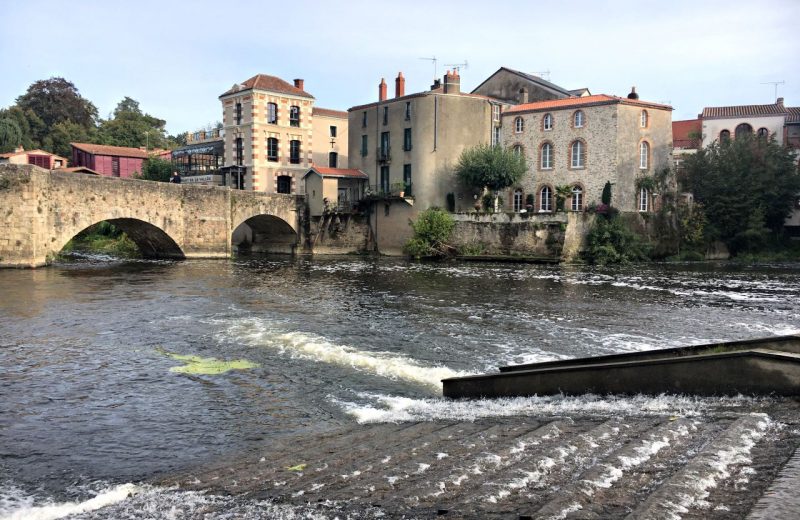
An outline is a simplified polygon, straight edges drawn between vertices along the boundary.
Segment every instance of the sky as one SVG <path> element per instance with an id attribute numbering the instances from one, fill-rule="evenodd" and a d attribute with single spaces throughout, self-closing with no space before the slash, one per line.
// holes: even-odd
<path id="1" fill-rule="evenodd" d="M 220 93 L 258 73 L 305 80 L 305 90 L 316 97 L 315 106 L 342 110 L 377 100 L 379 79 L 386 78 L 391 96 L 398 71 L 406 76 L 406 94 L 430 88 L 435 73 L 440 78 L 449 65 L 468 63 L 460 68 L 462 90 L 471 90 L 502 66 L 537 74 L 566 89 L 588 87 L 592 93 L 625 96 L 634 84 L 643 100 L 673 105 L 673 120 L 694 119 L 704 106 L 766 104 L 775 102 L 775 87 L 787 106 L 800 106 L 800 0 L 545 1 L 531 0 L 460 1 L 437 0 L 244 1 L 0 0 L 3 24 L 0 41 L 0 108 L 10 106 L 36 80 L 57 76 L 72 81 L 83 96 L 94 103 L 104 119 L 126 95 L 138 101 L 143 111 L 167 121 L 167 131 L 173 134 L 200 129 L 221 119 Z"/>

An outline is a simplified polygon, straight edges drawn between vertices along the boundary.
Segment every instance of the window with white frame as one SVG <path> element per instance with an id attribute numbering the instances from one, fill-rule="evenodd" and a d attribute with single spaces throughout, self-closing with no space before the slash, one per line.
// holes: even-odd
<path id="1" fill-rule="evenodd" d="M 585 146 L 583 142 L 578 140 L 573 142 L 571 146 L 571 168 L 585 168 Z"/>
<path id="2" fill-rule="evenodd" d="M 513 211 L 519 213 L 523 206 L 523 193 L 521 189 L 516 189 L 513 194 Z"/>
<path id="3" fill-rule="evenodd" d="M 520 156 L 523 154 L 523 148 L 521 145 L 517 144 L 512 147 L 512 151 L 513 151 L 515 155 Z"/>
<path id="4" fill-rule="evenodd" d="M 649 195 L 648 190 L 644 188 L 640 188 L 639 195 L 639 201 L 638 208 L 640 212 L 645 212 L 649 211 Z"/>
<path id="5" fill-rule="evenodd" d="M 640 120 L 640 124 L 641 128 L 647 128 L 648 124 L 648 114 L 646 110 L 642 110 L 641 113 Z"/>
<path id="6" fill-rule="evenodd" d="M 584 126 L 585 120 L 584 113 L 579 110 L 574 113 L 574 127 L 577 128 L 581 128 Z"/>
<path id="7" fill-rule="evenodd" d="M 553 129 L 553 118 L 552 114 L 548 113 L 543 116 L 543 128 L 546 132 Z"/>
<path id="8" fill-rule="evenodd" d="M 492 146 L 498 146 L 500 142 L 500 127 L 494 127 L 492 131 Z"/>
<path id="9" fill-rule="evenodd" d="M 492 117 L 494 122 L 500 122 L 500 105 L 492 105 Z"/>
<path id="10" fill-rule="evenodd" d="M 578 212 L 583 210 L 583 191 L 581 187 L 577 185 L 572 188 L 572 194 L 571 207 L 572 211 Z"/>
<path id="11" fill-rule="evenodd" d="M 649 144 L 645 141 L 640 142 L 640 169 L 647 169 L 649 166 L 649 149 L 650 151 Z"/>
<path id="12" fill-rule="evenodd" d="M 541 169 L 552 169 L 553 165 L 553 145 L 550 143 L 544 143 L 541 147 Z"/>
<path id="13" fill-rule="evenodd" d="M 552 191 L 549 186 L 545 186 L 541 188 L 539 202 L 540 200 L 540 212 L 552 212 Z"/>
<path id="14" fill-rule="evenodd" d="M 515 133 L 522 133 L 524 129 L 524 121 L 521 117 L 517 117 L 515 120 Z"/>

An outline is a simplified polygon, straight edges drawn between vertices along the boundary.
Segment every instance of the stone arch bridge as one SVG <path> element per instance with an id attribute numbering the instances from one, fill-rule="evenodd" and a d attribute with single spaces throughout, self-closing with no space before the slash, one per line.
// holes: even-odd
<path id="1" fill-rule="evenodd" d="M 29 165 L 0 165 L 0 267 L 36 267 L 44 265 L 81 231 L 101 221 L 108 221 L 120 228 L 138 245 L 143 255 L 150 258 L 227 258 L 238 249 L 266 252 L 294 253 L 301 241 L 304 204 L 302 197 L 241 191 L 218 187 L 173 184 L 62 172 L 53 172 Z"/>

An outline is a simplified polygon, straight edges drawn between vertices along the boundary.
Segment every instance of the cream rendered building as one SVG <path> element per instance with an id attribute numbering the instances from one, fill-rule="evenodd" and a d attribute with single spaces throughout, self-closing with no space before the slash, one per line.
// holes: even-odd
<path id="1" fill-rule="evenodd" d="M 302 178 L 315 161 L 324 159 L 326 167 L 331 153 L 338 153 L 338 167 L 347 167 L 347 120 L 344 113 L 314 107 L 314 97 L 304 90 L 304 80 L 295 78 L 294 85 L 274 76 L 259 74 L 235 86 L 220 96 L 223 108 L 224 144 L 224 167 L 239 167 L 244 173 L 244 189 L 274 193 L 302 194 Z M 337 136 L 332 143 L 330 137 L 331 127 L 336 127 Z M 315 113 L 323 121 L 315 124 Z"/>

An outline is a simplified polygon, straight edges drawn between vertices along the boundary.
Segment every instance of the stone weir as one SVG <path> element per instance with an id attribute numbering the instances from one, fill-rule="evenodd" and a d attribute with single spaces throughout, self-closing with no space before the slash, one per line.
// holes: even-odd
<path id="1" fill-rule="evenodd" d="M 800 401 L 782 398 L 691 399 L 649 398 L 587 400 L 563 397 L 533 402 L 527 416 L 482 418 L 470 421 L 432 419 L 379 424 L 354 425 L 326 433 L 301 435 L 267 443 L 247 455 L 212 463 L 185 473 L 161 479 L 158 484 L 226 496 L 218 512 L 228 514 L 232 504 L 262 504 L 287 510 L 286 518 L 365 518 L 576 519 L 760 519 L 797 518 L 800 502 L 796 490 L 800 480 Z M 477 401 L 463 404 L 480 408 L 488 404 Z M 213 504 L 204 513 L 213 518 Z"/>

